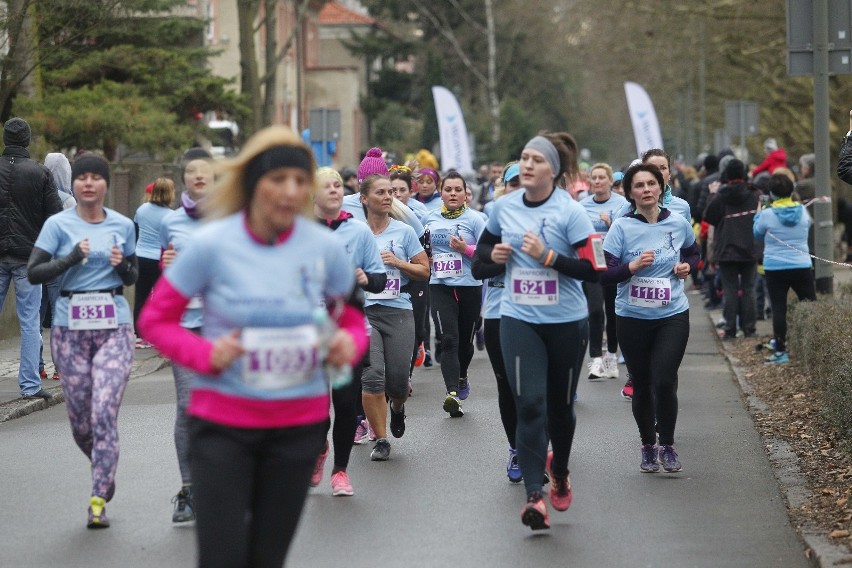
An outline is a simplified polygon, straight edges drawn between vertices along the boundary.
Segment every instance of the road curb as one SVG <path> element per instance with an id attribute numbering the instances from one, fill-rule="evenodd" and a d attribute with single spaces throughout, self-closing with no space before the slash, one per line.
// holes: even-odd
<path id="1" fill-rule="evenodd" d="M 798 457 L 785 441 L 778 439 L 765 437 L 757 430 L 772 465 L 772 469 L 786 503 L 788 510 L 798 509 L 814 497 L 808 487 L 806 478 L 798 466 Z M 812 552 L 810 559 L 815 566 L 825 568 L 840 565 L 852 564 L 852 556 L 845 547 L 830 541 L 822 532 L 812 525 L 803 525 L 797 531 L 804 545 Z M 745 376 L 746 372 L 739 360 L 730 351 L 725 343 L 717 335 L 717 340 L 735 378 L 749 414 L 754 422 L 754 413 L 767 412 L 770 407 L 761 399 L 755 395 Z M 716 327 L 712 312 L 706 312 L 715 331 Z"/>
<path id="2" fill-rule="evenodd" d="M 52 399 L 43 399 L 29 400 L 21 398 L 0 405 L 0 423 L 23 417 L 37 411 L 46 409 L 65 402 L 64 394 L 61 387 L 57 382 L 57 386 L 43 388 L 54 395 Z M 130 380 L 152 374 L 171 365 L 170 361 L 158 355 L 141 360 L 131 373 Z"/>

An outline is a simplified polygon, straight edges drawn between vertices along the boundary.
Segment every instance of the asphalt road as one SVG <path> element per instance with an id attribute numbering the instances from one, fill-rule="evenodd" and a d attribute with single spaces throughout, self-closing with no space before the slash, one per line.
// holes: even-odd
<path id="1" fill-rule="evenodd" d="M 505 475 L 506 444 L 498 415 L 493 378 L 484 352 L 477 353 L 470 373 L 472 388 L 463 419 L 449 419 L 441 409 L 443 384 L 438 369 L 417 371 L 413 399 L 408 403 L 406 437 L 392 441 L 391 461 L 380 463 L 369 462 L 369 446 L 355 446 L 349 470 L 356 496 L 332 498 L 329 483 L 330 462 L 321 486 L 312 491 L 287 565 L 292 567 L 471 566 L 507 567 L 532 566 L 607 567 L 611 566 L 808 567 L 802 545 L 788 521 L 781 495 L 761 442 L 744 407 L 726 362 L 719 354 L 713 329 L 696 303 L 688 351 L 680 373 L 680 408 L 676 444 L 684 470 L 677 474 L 640 474 L 639 440 L 629 405 L 619 395 L 623 380 L 589 383 L 583 377 L 577 405 L 578 425 L 570 466 L 575 500 L 567 513 L 550 512 L 552 530 L 533 533 L 518 518 L 524 499 L 523 487 L 509 483 Z M 115 498 L 108 508 L 113 528 L 92 532 L 85 528 L 90 468 L 72 440 L 63 404 L 0 425 L 0 479 L 0 566 L 45 567 L 154 567 L 195 565 L 194 527 L 171 525 L 171 498 L 180 487 L 172 436 L 174 395 L 170 369 L 130 381 L 120 416 L 121 451 Z"/>

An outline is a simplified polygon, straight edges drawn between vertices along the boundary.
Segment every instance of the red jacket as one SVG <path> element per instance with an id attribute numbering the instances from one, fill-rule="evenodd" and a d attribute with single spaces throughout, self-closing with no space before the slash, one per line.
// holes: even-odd
<path id="1" fill-rule="evenodd" d="M 755 176 L 763 171 L 767 171 L 771 175 L 778 167 L 786 167 L 786 163 L 787 159 L 785 149 L 780 148 L 768 154 L 762 162 L 752 170 L 751 175 Z"/>

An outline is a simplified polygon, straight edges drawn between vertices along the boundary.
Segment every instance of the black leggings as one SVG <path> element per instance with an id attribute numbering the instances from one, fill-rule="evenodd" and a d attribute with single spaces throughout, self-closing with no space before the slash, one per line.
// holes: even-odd
<path id="1" fill-rule="evenodd" d="M 807 300 L 816 301 L 814 274 L 810 268 L 799 268 L 801 269 L 778 270 L 765 270 L 765 277 L 772 309 L 773 331 L 776 342 L 776 351 L 785 352 L 786 348 L 787 324 L 786 319 L 788 291 L 792 288 L 800 301 Z"/>
<path id="2" fill-rule="evenodd" d="M 588 340 L 588 319 L 573 322 L 544 324 L 529 323 L 503 315 L 500 330 L 501 344 L 509 383 L 514 396 L 517 412 L 517 449 L 519 465 L 523 475 L 527 496 L 541 491 L 549 437 L 553 447 L 552 471 L 563 476 L 567 471 L 576 423 L 573 399 L 576 392 L 579 375 Z"/>
<path id="3" fill-rule="evenodd" d="M 138 264 L 139 272 L 135 287 L 134 316 L 134 327 L 138 321 L 141 311 L 161 273 L 158 259 L 138 258 Z M 137 337 L 140 335 L 137 327 L 135 330 Z"/>
<path id="4" fill-rule="evenodd" d="M 474 354 L 473 340 L 475 327 L 481 311 L 481 286 L 462 286 L 430 285 L 430 298 L 432 313 L 436 323 L 436 337 L 441 336 L 441 368 L 447 391 L 457 391 L 460 378 L 466 378 L 469 366 Z"/>
<path id="5" fill-rule="evenodd" d="M 190 456 L 197 521 L 198 566 L 205 568 L 223 567 L 281 568 L 297 527 L 309 487 L 309 482 L 317 457 L 323 448 L 326 423 L 289 428 L 251 429 L 228 427 L 196 418 L 190 418 Z"/>
<path id="6" fill-rule="evenodd" d="M 678 411 L 677 389 L 678 383 L 678 369 L 684 355 L 689 335 L 689 310 L 661 319 L 642 319 L 618 316 L 617 330 L 621 347 L 633 385 L 632 411 L 640 434 L 642 444 L 656 444 L 658 431 L 660 445 L 673 445 Z"/>
<path id="7" fill-rule="evenodd" d="M 366 362 L 363 360 L 353 368 L 353 378 L 349 385 L 339 388 L 333 388 L 331 392 L 334 411 L 334 417 L 332 433 L 332 440 L 334 452 L 334 465 L 333 472 L 345 470 L 348 466 L 351 450 L 354 444 L 354 436 L 358 423 L 357 418 L 359 414 L 358 402 L 361 398 L 361 377 Z M 329 425 L 327 423 L 326 430 L 327 435 Z M 365 356 L 368 362 L 369 357 Z"/>
<path id="8" fill-rule="evenodd" d="M 429 286 L 427 281 L 409 281 L 409 287 L 414 318 L 415 332 L 415 344 L 410 367 L 409 375 L 413 374 L 414 364 L 421 342 L 424 344 L 425 349 L 429 349 L 429 340 L 428 315 L 429 309 L 428 288 Z"/>
<path id="9" fill-rule="evenodd" d="M 616 322 L 615 303 L 617 291 L 617 285 L 605 285 L 595 282 L 583 282 L 583 287 L 587 300 L 589 315 L 589 356 L 593 358 L 602 356 L 602 339 L 604 331 L 604 316 L 605 318 L 605 328 L 607 339 L 607 349 L 609 353 L 616 354 L 618 347 L 616 328 Z"/>
<path id="10" fill-rule="evenodd" d="M 496 380 L 498 392 L 498 405 L 501 419 L 510 448 L 516 449 L 517 414 L 514 397 L 510 387 L 504 362 L 500 339 L 500 318 L 497 319 L 484 319 L 485 346 Z"/>

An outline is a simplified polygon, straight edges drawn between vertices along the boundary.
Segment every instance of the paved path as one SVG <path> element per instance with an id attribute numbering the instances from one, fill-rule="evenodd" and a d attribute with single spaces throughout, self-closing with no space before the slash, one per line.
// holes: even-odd
<path id="1" fill-rule="evenodd" d="M 576 498 L 566 513 L 551 512 L 552 530 L 534 534 L 521 524 L 518 513 L 523 502 L 523 487 L 509 483 L 505 476 L 506 445 L 497 412 L 496 391 L 485 354 L 478 351 L 470 373 L 473 391 L 463 419 L 450 419 L 440 410 L 442 383 L 439 370 L 420 370 L 414 381 L 415 396 L 408 405 L 408 428 L 404 439 L 394 441 L 390 462 L 369 462 L 369 446 L 354 447 L 350 472 L 357 495 L 350 498 L 331 498 L 327 475 L 310 498 L 287 566 L 507 566 L 599 566 L 802 567 L 810 565 L 785 512 L 784 501 L 763 448 L 716 341 L 713 327 L 694 297 L 689 350 L 682 366 L 677 446 L 685 469 L 677 475 L 639 473 L 639 441 L 628 403 L 620 399 L 621 380 L 580 384 L 576 441 L 570 465 Z M 194 565 L 194 528 L 171 526 L 171 499 L 179 483 L 171 433 L 174 395 L 169 368 L 130 381 L 121 413 L 122 456 L 119 467 L 116 498 L 108 508 L 114 526 L 106 532 L 84 529 L 89 469 L 73 443 L 62 404 L 0 425 L 0 450 L 4 455 L 0 493 L 0 566 L 162 567 Z"/>

